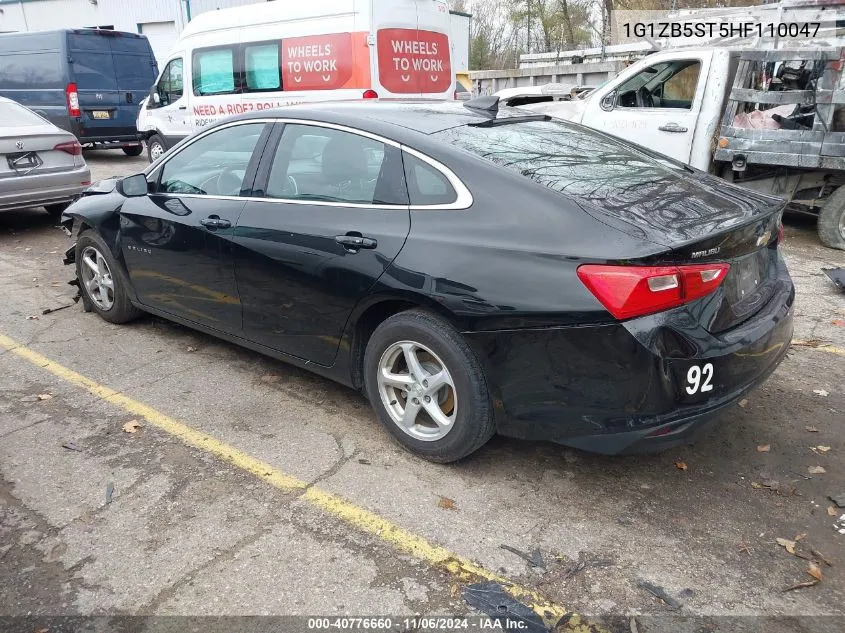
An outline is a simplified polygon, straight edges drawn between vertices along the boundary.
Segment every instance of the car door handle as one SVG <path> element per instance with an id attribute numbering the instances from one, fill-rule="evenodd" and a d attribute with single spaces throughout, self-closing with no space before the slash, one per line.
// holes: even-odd
<path id="1" fill-rule="evenodd" d="M 344 235 L 335 236 L 335 241 L 347 250 L 351 252 L 356 252 L 360 249 L 376 249 L 378 244 L 377 240 L 372 238 L 363 236 L 359 233 L 351 232 Z"/>
<path id="2" fill-rule="evenodd" d="M 661 131 L 675 133 L 684 133 L 688 131 L 689 128 L 678 125 L 677 123 L 672 122 L 661 126 L 658 129 Z"/>
<path id="3" fill-rule="evenodd" d="M 187 108 L 187 106 L 186 106 L 182 105 L 184 106 L 179 106 L 178 109 L 181 110 L 186 110 Z"/>
<path id="4" fill-rule="evenodd" d="M 200 221 L 201 224 L 211 230 L 227 228 L 231 228 L 231 222 L 226 219 L 222 219 L 215 215 L 212 215 L 208 217 L 201 220 Z"/>

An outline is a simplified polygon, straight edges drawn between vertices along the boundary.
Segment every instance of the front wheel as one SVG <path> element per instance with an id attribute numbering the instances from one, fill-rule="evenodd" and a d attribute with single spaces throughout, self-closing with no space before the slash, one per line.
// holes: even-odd
<path id="1" fill-rule="evenodd" d="M 128 283 L 106 244 L 100 236 L 91 229 L 80 234 L 76 247 L 75 259 L 79 284 L 86 306 L 90 306 L 103 319 L 112 323 L 125 323 L 138 317 L 141 313 L 130 301 L 127 287 Z"/>
<path id="2" fill-rule="evenodd" d="M 165 153 L 167 148 L 164 141 L 161 136 L 157 134 L 154 134 L 146 140 L 149 162 L 152 163 Z"/>
<path id="3" fill-rule="evenodd" d="M 444 463 L 456 461 L 472 453 L 486 443 L 495 432 L 490 397 L 481 365 L 471 348 L 456 330 L 442 318 L 421 310 L 412 310 L 392 316 L 377 327 L 367 345 L 364 361 L 365 390 L 381 422 L 402 446 L 427 460 Z"/>
<path id="4" fill-rule="evenodd" d="M 820 240 L 825 246 L 845 251 L 845 186 L 841 186 L 829 197 L 820 211 L 817 228 Z"/>

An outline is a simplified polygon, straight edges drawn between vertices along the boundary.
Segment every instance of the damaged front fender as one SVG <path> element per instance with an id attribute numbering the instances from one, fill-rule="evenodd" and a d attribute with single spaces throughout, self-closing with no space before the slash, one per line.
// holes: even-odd
<path id="1" fill-rule="evenodd" d="M 88 228 L 95 228 L 108 243 L 112 243 L 117 236 L 119 228 L 119 213 L 126 198 L 117 191 L 116 187 L 117 179 L 109 179 L 100 182 L 88 189 L 83 196 L 66 209 L 61 218 L 60 225 L 68 236 L 74 238 L 78 236 L 80 232 Z M 68 265 L 75 263 L 75 244 L 64 253 L 63 264 Z"/>

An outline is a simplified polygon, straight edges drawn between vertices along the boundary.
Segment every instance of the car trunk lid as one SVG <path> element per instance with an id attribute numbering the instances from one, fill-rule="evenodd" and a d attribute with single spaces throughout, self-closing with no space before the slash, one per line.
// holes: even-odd
<path id="1" fill-rule="evenodd" d="M 21 176 L 70 170 L 80 166 L 82 162 L 81 156 L 75 156 L 68 152 L 54 149 L 61 143 L 77 141 L 72 135 L 58 131 L 52 125 L 46 124 L 42 126 L 26 126 L 11 128 L 5 127 L 0 141 L 0 179 L 9 179 Z"/>

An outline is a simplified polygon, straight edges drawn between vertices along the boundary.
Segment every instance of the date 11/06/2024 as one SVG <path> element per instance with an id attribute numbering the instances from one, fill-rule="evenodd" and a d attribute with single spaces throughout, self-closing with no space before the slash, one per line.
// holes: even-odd
<path id="1" fill-rule="evenodd" d="M 499 617 L 430 617 L 422 616 L 397 618 L 383 617 L 340 617 L 308 618 L 307 623 L 307 629 L 312 631 L 329 630 L 339 630 L 359 632 L 376 631 L 388 631 L 397 628 L 401 630 L 430 631 L 436 632 L 445 631 L 477 630 L 484 631 L 518 631 L 527 630 L 531 624 L 519 618 Z"/>

